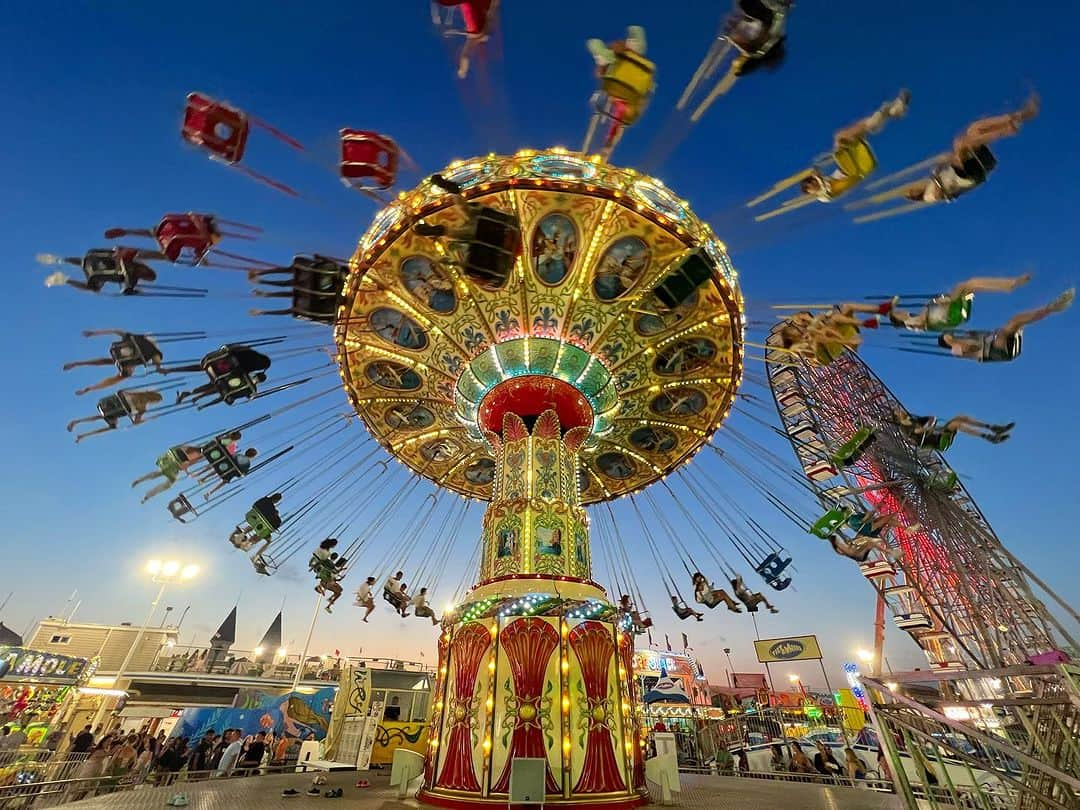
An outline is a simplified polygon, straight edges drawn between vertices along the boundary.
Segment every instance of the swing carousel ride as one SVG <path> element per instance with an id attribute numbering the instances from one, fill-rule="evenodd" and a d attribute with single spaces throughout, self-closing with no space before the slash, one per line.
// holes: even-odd
<path id="1" fill-rule="evenodd" d="M 299 252 L 286 265 L 221 250 L 224 238 L 255 240 L 259 229 L 200 213 L 166 214 L 152 229 L 109 229 L 107 237 L 149 240 L 153 247 L 101 247 L 63 261 L 81 267 L 85 282 L 54 273 L 48 282 L 96 292 L 115 282 L 127 296 L 204 296 L 207 289 L 159 286 L 150 263 L 247 271 L 257 297 L 280 299 L 284 307 L 252 314 L 289 316 L 282 326 L 246 330 L 131 333 L 116 329 L 107 357 L 69 365 L 115 365 L 117 374 L 81 391 L 121 386 L 98 403 L 98 432 L 241 402 L 259 412 L 173 444 L 135 484 L 153 481 L 145 502 L 186 478 L 191 484 L 168 501 L 169 513 L 182 523 L 223 507 L 242 515 L 229 541 L 268 576 L 327 537 L 308 563 L 330 610 L 354 567 L 404 617 L 407 608 L 439 625 L 439 667 L 421 797 L 447 807 L 506 803 L 514 759 L 543 759 L 547 802 L 632 807 L 645 801 L 644 736 L 632 668 L 634 638 L 652 627 L 626 537 L 640 533 L 678 619 L 703 618 L 689 603 L 740 613 L 777 608 L 743 579 L 759 577 L 776 600 L 798 576 L 791 555 L 755 515 L 754 497 L 801 531 L 856 551 L 860 570 L 938 670 L 1002 667 L 1072 642 L 1033 592 L 1032 575 L 1004 549 L 941 455 L 945 446 L 923 447 L 895 427 L 900 405 L 845 342 L 823 361 L 806 357 L 782 333 L 802 316 L 787 317 L 757 345 L 748 340 L 742 293 L 724 244 L 684 201 L 654 177 L 610 162 L 614 148 L 652 96 L 654 72 L 640 29 L 625 41 L 590 49 L 600 69 L 589 139 L 604 131 L 598 154 L 548 147 L 460 160 L 388 199 L 410 160 L 389 135 L 360 129 L 341 130 L 339 172 L 346 184 L 377 200 L 380 208 L 348 259 Z M 694 122 L 741 76 L 783 44 L 787 4 L 765 3 L 727 23 L 680 102 L 679 113 Z M 180 131 L 186 142 L 292 198 L 299 192 L 243 163 L 248 138 L 258 131 L 302 151 L 296 140 L 226 102 L 192 92 Z M 463 28 L 458 73 L 485 70 L 484 43 L 497 25 L 497 3 L 440 3 L 439 25 L 457 5 L 467 11 Z M 440 622 L 428 602 L 451 591 L 442 572 L 473 555 Z M 756 425 L 791 440 L 801 470 L 745 429 Z M 171 360 L 173 344 L 203 343 L 202 359 Z M 479 544 L 464 535 L 476 503 L 485 503 Z M 766 351 L 765 375 L 744 368 L 748 346 Z M 723 475 L 734 476 L 751 497 L 737 497 Z M 704 449 L 711 464 L 687 464 Z"/>

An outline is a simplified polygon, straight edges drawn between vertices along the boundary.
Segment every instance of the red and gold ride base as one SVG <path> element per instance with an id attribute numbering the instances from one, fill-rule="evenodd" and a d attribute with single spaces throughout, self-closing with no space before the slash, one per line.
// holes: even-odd
<path id="1" fill-rule="evenodd" d="M 485 434 L 497 460 L 492 503 L 485 517 L 480 582 L 464 600 L 472 605 L 535 598 L 557 605 L 543 615 L 515 615 L 511 610 L 461 611 L 457 622 L 445 624 L 439 643 L 439 661 L 421 801 L 442 807 L 506 806 L 512 766 L 515 758 L 541 758 L 547 760 L 545 804 L 630 808 L 646 803 L 641 717 L 636 711 L 632 634 L 620 629 L 613 619 L 599 620 L 565 607 L 589 601 L 607 607 L 606 593 L 591 582 L 586 515 L 579 502 L 577 450 L 589 432 L 576 413 L 564 434 L 554 404 L 537 417 L 531 433 L 517 412 L 503 412 L 499 434 L 489 429 Z"/>
<path id="2" fill-rule="evenodd" d="M 508 804 L 511 764 L 516 757 L 547 758 L 546 804 L 631 808 L 648 802 L 644 773 L 643 740 L 633 701 L 633 638 L 609 621 L 565 620 L 558 617 L 528 616 L 467 622 L 453 627 L 442 635 L 439 648 L 439 677 L 421 800 L 432 805 L 456 808 Z"/>

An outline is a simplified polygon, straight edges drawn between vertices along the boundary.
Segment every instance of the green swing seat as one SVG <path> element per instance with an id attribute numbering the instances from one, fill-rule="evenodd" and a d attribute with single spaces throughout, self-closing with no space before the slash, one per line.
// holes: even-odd
<path id="1" fill-rule="evenodd" d="M 245 520 L 253 533 L 262 540 L 269 540 L 274 530 L 263 514 L 258 509 L 252 508 L 245 514 Z"/>
<path id="2" fill-rule="evenodd" d="M 849 464 L 855 460 L 859 454 L 873 440 L 874 432 L 872 428 L 864 426 L 857 429 L 848 440 L 835 451 L 830 458 L 835 464 L 843 466 Z"/>
<path id="3" fill-rule="evenodd" d="M 838 505 L 827 512 L 810 527 L 810 533 L 822 539 L 828 539 L 838 527 L 842 526 L 854 513 L 853 509 L 846 505 Z"/>

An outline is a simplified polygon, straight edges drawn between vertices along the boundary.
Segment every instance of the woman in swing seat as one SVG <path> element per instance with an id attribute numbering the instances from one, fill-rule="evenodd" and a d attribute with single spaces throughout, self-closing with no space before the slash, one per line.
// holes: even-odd
<path id="1" fill-rule="evenodd" d="M 691 577 L 696 602 L 702 604 L 711 609 L 723 602 L 731 612 L 742 613 L 741 609 L 732 597 L 723 589 L 716 589 L 701 572 L 694 572 Z"/>

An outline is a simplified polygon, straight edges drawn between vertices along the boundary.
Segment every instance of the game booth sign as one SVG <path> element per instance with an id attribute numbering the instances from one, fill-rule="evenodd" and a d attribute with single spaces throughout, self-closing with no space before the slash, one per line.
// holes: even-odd
<path id="1" fill-rule="evenodd" d="M 74 695 L 73 688 L 85 683 L 93 673 L 95 666 L 89 659 L 65 656 L 16 646 L 0 645 L 0 723 L 20 728 L 27 734 L 28 744 L 41 745 L 55 719 L 62 717 L 62 709 Z"/>

